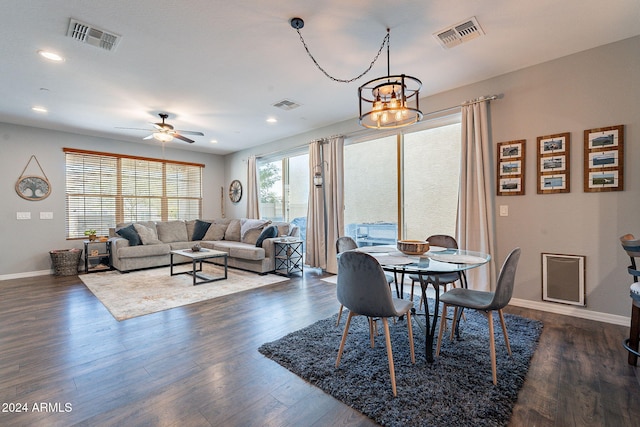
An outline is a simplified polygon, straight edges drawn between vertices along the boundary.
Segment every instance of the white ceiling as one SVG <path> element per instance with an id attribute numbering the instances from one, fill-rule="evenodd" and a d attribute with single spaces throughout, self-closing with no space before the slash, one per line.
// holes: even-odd
<path id="1" fill-rule="evenodd" d="M 161 111 L 170 114 L 167 121 L 179 129 L 202 131 L 205 135 L 192 144 L 174 140 L 171 147 L 225 154 L 358 117 L 357 87 L 367 80 L 386 75 L 386 55 L 382 55 L 368 75 L 350 84 L 333 82 L 322 74 L 309 58 L 289 20 L 296 16 L 304 19 L 303 36 L 320 65 L 337 78 L 349 79 L 363 72 L 374 57 L 389 27 L 391 31 L 391 73 L 413 75 L 423 81 L 423 97 L 640 34 L 640 2 L 636 0 L 536 0 L 428 1 L 316 0 L 312 1 L 214 0 L 115 0 L 105 1 L 83 0 L 0 0 L 0 82 L 0 121 L 140 143 L 145 131 L 121 130 L 116 127 L 148 128 Z M 65 35 L 71 17 L 122 36 L 116 49 L 111 52 L 81 43 Z M 449 50 L 442 49 L 432 34 L 473 16 L 477 18 L 486 35 Z M 67 59 L 62 63 L 50 63 L 35 53 L 40 49 L 56 51 Z M 285 98 L 302 105 L 288 112 L 272 106 Z M 30 109 L 35 105 L 45 106 L 49 113 L 36 113 Z M 275 124 L 266 123 L 268 117 L 278 118 Z"/>

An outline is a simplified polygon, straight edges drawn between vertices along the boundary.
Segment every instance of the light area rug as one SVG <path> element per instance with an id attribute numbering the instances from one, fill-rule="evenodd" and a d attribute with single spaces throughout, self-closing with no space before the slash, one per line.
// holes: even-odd
<path id="1" fill-rule="evenodd" d="M 264 275 L 228 268 L 228 279 L 194 286 L 190 275 L 182 275 L 170 276 L 170 271 L 168 267 L 138 271 L 124 274 L 117 271 L 112 271 L 87 274 L 79 276 L 82 281 L 118 321 L 166 310 L 235 293 L 257 288 L 289 280 L 288 278 L 271 274 Z M 203 267 L 203 273 L 215 276 L 223 275 L 222 268 L 206 264 Z M 174 266 L 174 271 L 185 271 L 192 266 Z"/>

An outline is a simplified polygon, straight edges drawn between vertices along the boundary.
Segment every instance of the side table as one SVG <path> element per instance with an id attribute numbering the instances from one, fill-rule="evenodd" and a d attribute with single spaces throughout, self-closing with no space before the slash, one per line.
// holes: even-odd
<path id="1" fill-rule="evenodd" d="M 84 240 L 84 261 L 85 273 L 97 272 L 100 271 L 111 270 L 111 241 L 109 240 L 103 242 L 96 240 L 92 241 Z"/>
<path id="2" fill-rule="evenodd" d="M 303 245 L 303 240 L 285 240 L 283 239 L 274 241 L 275 259 L 275 273 L 287 276 L 297 272 L 303 273 L 303 255 L 302 251 Z"/>

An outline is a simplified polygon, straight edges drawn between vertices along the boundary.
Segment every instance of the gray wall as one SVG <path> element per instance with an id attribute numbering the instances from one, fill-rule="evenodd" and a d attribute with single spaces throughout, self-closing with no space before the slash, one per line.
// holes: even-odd
<path id="1" fill-rule="evenodd" d="M 93 137 L 0 123 L 0 145 L 2 152 L 0 159 L 0 174 L 2 178 L 0 189 L 0 225 L 3 242 L 0 246 L 0 279 L 41 272 L 48 272 L 51 267 L 49 249 L 82 248 L 82 241 L 65 239 L 65 167 L 63 147 L 185 161 L 204 163 L 203 180 L 204 198 L 203 217 L 219 217 L 221 210 L 220 187 L 224 185 L 224 159 L 220 156 L 166 148 L 163 153 L 161 146 L 128 143 Z M 18 196 L 15 191 L 15 184 L 31 156 L 35 155 L 51 184 L 52 190 L 50 196 L 41 201 L 28 201 Z M 16 212 L 31 212 L 31 220 L 16 220 Z M 40 174 L 37 164 L 32 161 L 25 174 Z M 40 220 L 40 212 L 53 212 L 53 220 Z"/>
<path id="2" fill-rule="evenodd" d="M 440 110 L 483 95 L 503 94 L 504 98 L 492 102 L 490 107 L 494 162 L 496 143 L 526 138 L 526 192 L 525 196 L 495 197 L 496 213 L 500 205 L 509 205 L 509 217 L 496 217 L 498 250 L 493 255 L 500 264 L 513 247 L 521 246 L 522 252 L 514 298 L 538 308 L 563 311 L 567 313 L 594 312 L 627 317 L 630 311 L 628 259 L 619 244 L 618 237 L 629 232 L 640 237 L 640 170 L 635 164 L 640 155 L 639 129 L 640 123 L 640 36 L 544 63 L 423 99 L 420 104 L 424 112 Z M 625 192 L 583 193 L 583 130 L 620 124 L 625 125 Z M 541 253 L 554 253 L 586 256 L 586 308 L 542 302 Z M 563 132 L 571 132 L 571 193 L 538 195 L 536 189 L 536 137 Z M 316 138 L 359 131 L 356 119 L 226 156 L 225 173 L 227 180 L 238 178 L 246 182 L 246 160 L 250 154 L 259 155 L 302 145 Z M 244 202 L 228 208 L 230 216 L 243 216 L 246 212 Z M 420 76 L 427 91 L 429 76 Z M 491 175 L 495 182 L 495 166 Z"/>
<path id="3" fill-rule="evenodd" d="M 504 98 L 491 103 L 491 125 L 495 159 L 495 143 L 526 138 L 526 196 L 495 197 L 496 212 L 499 205 L 509 205 L 509 217 L 496 217 L 498 249 L 493 255 L 500 263 L 513 247 L 520 246 L 523 252 L 519 267 L 514 298 L 538 308 L 554 310 L 561 305 L 541 302 L 541 252 L 586 255 L 587 307 L 562 306 L 567 313 L 601 313 L 618 318 L 629 316 L 629 277 L 625 270 L 628 260 L 618 243 L 618 237 L 627 233 L 640 234 L 640 173 L 634 161 L 639 159 L 640 95 L 640 36 L 625 40 L 424 98 L 420 103 L 425 112 L 436 111 L 482 95 L 503 94 Z M 64 240 L 64 158 L 61 147 L 70 147 L 162 158 L 161 148 L 11 125 L 0 124 L 0 139 L 3 155 L 0 159 L 0 172 L 2 176 L 0 218 L 4 240 L 0 254 L 0 278 L 23 273 L 48 270 L 50 266 L 48 251 L 55 248 L 80 247 L 79 242 Z M 351 120 L 223 157 L 166 149 L 165 158 L 205 163 L 204 194 L 204 217 L 220 217 L 220 188 L 224 188 L 226 217 L 246 216 L 246 195 L 236 206 L 225 196 L 230 180 L 240 179 L 246 190 L 247 159 L 250 154 L 262 155 L 303 145 L 316 138 L 359 132 L 356 120 Z M 583 193 L 583 129 L 625 124 L 625 192 Z M 536 137 L 562 132 L 571 132 L 571 193 L 548 195 L 536 195 Z M 15 194 L 14 184 L 32 153 L 37 156 L 52 184 L 53 192 L 47 199 L 37 202 L 23 200 Z M 17 211 L 31 211 L 32 220 L 16 221 Z M 39 212 L 54 212 L 54 220 L 39 220 Z M 428 76 L 420 76 L 423 80 L 428 91 Z"/>

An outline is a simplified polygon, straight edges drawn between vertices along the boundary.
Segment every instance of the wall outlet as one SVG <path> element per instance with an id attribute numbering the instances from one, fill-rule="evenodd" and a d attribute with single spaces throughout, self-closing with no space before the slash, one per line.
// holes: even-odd
<path id="1" fill-rule="evenodd" d="M 31 218 L 31 212 L 17 212 L 16 218 L 19 220 L 30 220 Z"/>
<path id="2" fill-rule="evenodd" d="M 53 212 L 40 212 L 40 219 L 43 220 L 53 219 Z"/>
<path id="3" fill-rule="evenodd" d="M 499 215 L 505 217 L 509 215 L 509 212 L 508 205 L 500 205 L 499 210 Z"/>

